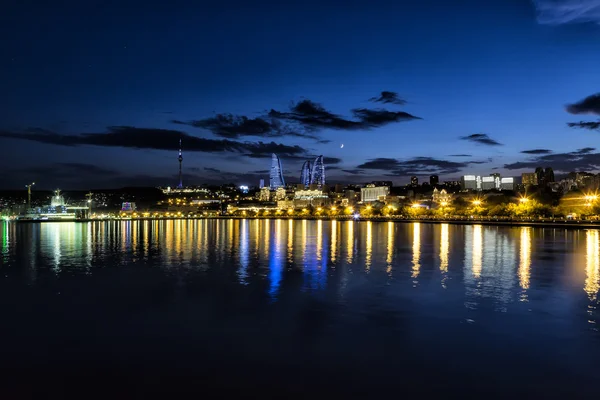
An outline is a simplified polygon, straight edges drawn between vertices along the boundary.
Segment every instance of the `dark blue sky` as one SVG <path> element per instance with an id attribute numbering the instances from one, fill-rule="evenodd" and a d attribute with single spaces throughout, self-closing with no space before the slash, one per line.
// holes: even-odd
<path id="1" fill-rule="evenodd" d="M 223 180 L 254 185 L 269 167 L 272 150 L 281 154 L 288 181 L 298 180 L 302 161 L 323 153 L 330 180 L 364 182 L 381 177 L 405 184 L 409 175 L 438 173 L 442 179 L 455 179 L 464 173 L 518 175 L 538 164 L 566 172 L 577 169 L 596 170 L 600 157 L 595 148 L 600 131 L 567 126 L 567 122 L 598 121 L 600 100 L 592 96 L 600 91 L 600 0 L 372 1 L 256 1 L 190 2 L 72 1 L 53 2 L 10 0 L 0 16 L 0 57 L 0 141 L 3 178 L 0 187 L 20 187 L 33 179 L 42 187 L 80 188 L 154 184 L 173 185 L 177 182 L 177 140 L 183 136 L 186 183 L 193 184 Z M 549 150 L 535 154 L 522 154 L 527 150 Z M 397 92 L 383 98 L 381 91 Z"/>

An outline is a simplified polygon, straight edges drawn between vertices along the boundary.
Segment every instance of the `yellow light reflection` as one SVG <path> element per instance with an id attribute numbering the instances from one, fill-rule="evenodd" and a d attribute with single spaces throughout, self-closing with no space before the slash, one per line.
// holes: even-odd
<path id="1" fill-rule="evenodd" d="M 366 251 L 365 266 L 368 272 L 369 269 L 370 270 L 372 258 L 372 222 L 368 220 L 367 225 L 366 247 Z"/>
<path id="2" fill-rule="evenodd" d="M 354 234 L 353 230 L 354 226 L 354 222 L 352 221 L 347 221 L 346 223 L 348 236 L 347 237 L 347 263 L 352 263 L 353 259 L 353 250 Z"/>
<path id="3" fill-rule="evenodd" d="M 322 220 L 318 220 L 317 225 L 317 250 L 316 248 L 317 254 L 317 260 L 318 262 L 322 261 Z"/>
<path id="4" fill-rule="evenodd" d="M 412 265 L 413 263 L 412 270 L 412 278 L 418 278 L 420 271 L 420 260 L 421 252 L 420 248 L 421 244 L 420 237 L 420 223 L 413 223 L 413 254 Z"/>
<path id="5" fill-rule="evenodd" d="M 287 246 L 288 254 L 287 252 L 288 258 L 288 262 L 291 263 L 293 262 L 293 238 L 294 220 L 290 219 L 288 222 L 288 241 Z"/>
<path id="6" fill-rule="evenodd" d="M 302 221 L 302 259 L 303 265 L 306 265 L 306 259 L 307 239 L 307 220 L 305 219 L 303 220 Z"/>
<path id="7" fill-rule="evenodd" d="M 336 259 L 337 243 L 337 220 L 336 222 L 335 220 L 331 222 L 331 263 L 335 263 Z"/>
<path id="8" fill-rule="evenodd" d="M 600 236 L 598 230 L 588 230 L 586 233 L 586 277 L 584 289 L 591 301 L 596 301 L 598 292 L 600 289 L 600 247 L 599 242 Z"/>
<path id="9" fill-rule="evenodd" d="M 443 273 L 448 272 L 449 256 L 449 224 L 442 224 L 441 227 L 440 251 L 440 269 Z"/>
<path id="10" fill-rule="evenodd" d="M 393 229 L 394 225 L 393 222 L 388 222 L 387 241 L 387 256 L 386 260 L 387 266 L 386 273 L 390 274 L 392 270 L 393 254 L 394 246 L 393 248 L 394 243 L 393 239 Z"/>
<path id="11" fill-rule="evenodd" d="M 270 241 L 270 221 L 272 220 L 267 219 L 265 220 L 264 221 L 264 248 L 263 250 L 265 259 L 269 259 Z"/>
<path id="12" fill-rule="evenodd" d="M 473 247 L 472 254 L 473 258 L 472 262 L 473 276 L 478 279 L 481 275 L 482 267 L 482 261 L 483 253 L 482 255 L 483 241 L 483 234 L 481 225 L 474 225 L 473 228 Z"/>
<path id="13" fill-rule="evenodd" d="M 531 256 L 531 228 L 527 227 L 522 227 L 520 235 L 520 261 L 519 268 L 518 272 L 520 285 L 522 289 L 527 290 L 530 286 L 530 278 Z"/>

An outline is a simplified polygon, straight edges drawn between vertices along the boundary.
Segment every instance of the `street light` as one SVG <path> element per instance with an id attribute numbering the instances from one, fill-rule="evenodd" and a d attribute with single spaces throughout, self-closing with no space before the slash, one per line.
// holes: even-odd
<path id="1" fill-rule="evenodd" d="M 523 204 L 528 202 L 529 200 L 529 199 L 525 197 L 521 197 L 519 200 L 520 203 L 524 203 Z"/>
<path id="2" fill-rule="evenodd" d="M 481 200 L 474 200 L 473 203 L 474 206 L 478 206 L 482 204 Z"/>

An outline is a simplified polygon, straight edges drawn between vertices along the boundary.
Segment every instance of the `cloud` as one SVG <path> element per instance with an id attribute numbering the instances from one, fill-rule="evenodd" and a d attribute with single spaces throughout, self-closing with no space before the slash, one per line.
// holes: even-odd
<path id="1" fill-rule="evenodd" d="M 537 19 L 540 24 L 556 25 L 576 23 L 600 23 L 600 0 L 532 0 L 537 10 Z"/>
<path id="2" fill-rule="evenodd" d="M 388 171 L 386 175 L 393 176 L 428 175 L 435 174 L 444 175 L 456 173 L 462 169 L 472 164 L 486 163 L 483 161 L 459 162 L 430 158 L 432 157 L 415 157 L 407 160 L 402 160 L 391 158 L 378 158 L 372 159 L 358 166 L 357 169 L 364 169 Z"/>
<path id="3" fill-rule="evenodd" d="M 600 115 L 600 92 L 589 96 L 584 99 L 580 101 L 566 106 L 567 113 L 568 112 L 576 115 L 581 114 L 591 114 Z"/>
<path id="4" fill-rule="evenodd" d="M 340 170 L 349 174 L 356 175 L 361 175 L 365 174 L 365 171 L 361 169 L 355 168 L 357 169 L 342 169 Z"/>
<path id="5" fill-rule="evenodd" d="M 386 125 L 390 123 L 421 119 L 405 112 L 398 112 L 379 109 L 374 109 L 358 108 L 351 111 L 355 119 L 349 119 L 338 115 L 326 109 L 321 105 L 310 100 L 304 100 L 293 105 L 289 111 L 283 112 L 277 111 L 272 109 L 269 113 L 270 117 L 291 123 L 310 131 L 315 131 L 323 129 L 350 130 L 370 129 Z"/>
<path id="6" fill-rule="evenodd" d="M 530 159 L 526 161 L 522 161 L 504 165 L 504 168 L 511 170 L 526 169 L 534 169 L 538 167 L 545 167 L 550 166 L 556 171 L 560 172 L 583 171 L 591 171 L 600 169 L 600 153 L 594 153 L 595 148 L 586 147 L 572 152 L 541 155 Z"/>
<path id="7" fill-rule="evenodd" d="M 600 121 L 579 121 L 581 122 L 573 123 L 569 123 L 567 124 L 569 127 L 576 128 L 592 130 L 600 130 Z"/>
<path id="8" fill-rule="evenodd" d="M 291 161 L 306 161 L 308 160 L 312 162 L 318 155 L 306 155 L 302 156 L 281 154 L 277 153 L 281 159 Z M 326 167 L 331 164 L 338 164 L 342 162 L 341 158 L 331 157 L 324 157 L 324 163 Z M 260 159 L 271 158 L 271 154 L 270 153 L 266 154 L 246 154 L 247 157 Z"/>
<path id="9" fill-rule="evenodd" d="M 217 136 L 230 139 L 238 139 L 245 136 L 271 138 L 289 136 L 298 137 L 321 141 L 319 137 L 314 134 L 296 131 L 285 125 L 276 119 L 259 117 L 255 118 L 249 118 L 245 116 L 238 116 L 230 114 L 217 114 L 216 116 L 204 119 L 186 122 L 178 120 L 172 120 L 173 123 L 187 125 L 208 130 Z"/>
<path id="10" fill-rule="evenodd" d="M 65 146 L 75 146 L 88 145 L 108 147 L 119 147 L 141 149 L 170 150 L 175 151 L 179 149 L 179 139 L 183 141 L 184 151 L 213 153 L 222 152 L 231 152 L 244 153 L 250 156 L 268 156 L 272 153 L 289 156 L 298 156 L 306 154 L 306 150 L 296 145 L 292 146 L 280 144 L 273 142 L 268 143 L 260 142 L 240 142 L 224 139 L 209 139 L 192 136 L 180 131 L 154 128 L 141 128 L 125 126 L 109 127 L 106 133 L 84 133 L 76 135 L 64 135 L 40 129 L 34 129 L 22 132 L 0 131 L 0 137 L 33 141 L 35 142 Z"/>
<path id="11" fill-rule="evenodd" d="M 219 169 L 208 167 L 204 167 L 204 170 L 209 172 L 220 173 L 221 171 Z"/>
<path id="12" fill-rule="evenodd" d="M 405 105 L 407 101 L 401 98 L 400 98 L 396 92 L 386 91 L 382 91 L 380 95 L 372 98 L 369 101 L 387 104 Z"/>
<path id="13" fill-rule="evenodd" d="M 530 149 L 532 150 L 527 150 L 521 151 L 521 153 L 526 154 L 548 154 L 552 153 L 552 150 L 546 149 Z"/>
<path id="14" fill-rule="evenodd" d="M 452 154 L 454 155 L 449 155 L 449 157 L 472 157 L 472 155 L 468 154 Z"/>
<path id="15" fill-rule="evenodd" d="M 464 136 L 459 139 L 477 143 L 490 146 L 498 146 L 502 145 L 502 144 L 492 139 L 486 134 L 480 133 L 476 133 L 478 134 L 473 134 L 468 136 Z"/>
<path id="16" fill-rule="evenodd" d="M 314 140 L 323 145 L 331 141 L 319 137 L 319 132 L 324 129 L 351 130 L 370 129 L 386 125 L 420 118 L 404 112 L 379 109 L 358 108 L 351 110 L 352 118 L 343 117 L 325 109 L 322 105 L 311 100 L 306 99 L 299 102 L 291 104 L 288 110 L 282 111 L 271 109 L 267 114 L 252 118 L 247 116 L 224 113 L 207 118 L 189 121 L 171 120 L 172 123 L 190 126 L 207 130 L 220 137 L 228 139 L 237 139 L 246 136 L 269 138 L 282 137 L 296 137 Z M 404 100 L 398 98 L 397 93 L 385 91 L 379 96 L 371 100 L 383 103 L 404 104 Z"/>

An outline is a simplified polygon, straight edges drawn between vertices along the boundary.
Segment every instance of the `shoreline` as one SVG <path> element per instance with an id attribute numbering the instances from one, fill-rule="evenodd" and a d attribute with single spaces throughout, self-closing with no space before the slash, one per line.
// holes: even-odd
<path id="1" fill-rule="evenodd" d="M 65 223 L 73 223 L 106 222 L 115 221 L 119 222 L 126 221 L 146 221 L 179 220 L 227 220 L 231 219 L 240 220 L 278 220 L 313 220 L 334 221 L 375 222 L 416 223 L 433 224 L 476 225 L 516 227 L 530 227 L 553 228 L 576 229 L 595 228 L 600 229 L 600 221 L 572 220 L 508 220 L 486 219 L 431 219 L 427 218 L 421 219 L 394 218 L 384 217 L 361 217 L 357 219 L 350 216 L 334 217 L 325 216 L 321 217 L 280 216 L 274 217 L 248 217 L 226 216 L 214 216 L 210 217 L 176 218 L 154 218 L 154 217 L 95 219 L 51 220 L 5 220 L 6 222 L 17 223 L 50 223 L 54 222 Z"/>

